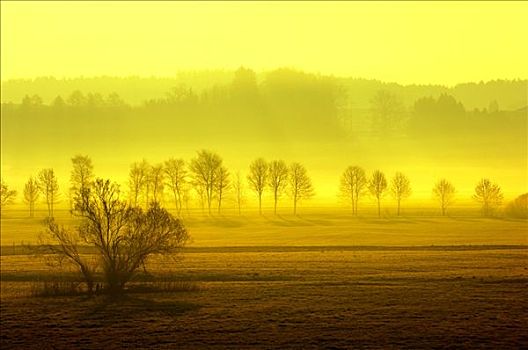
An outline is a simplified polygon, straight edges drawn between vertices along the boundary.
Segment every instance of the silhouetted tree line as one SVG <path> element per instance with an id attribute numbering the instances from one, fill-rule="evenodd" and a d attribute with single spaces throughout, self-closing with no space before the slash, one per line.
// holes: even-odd
<path id="1" fill-rule="evenodd" d="M 527 111 L 526 107 L 515 111 L 501 111 L 499 106 L 496 100 L 492 100 L 487 108 L 477 109 L 470 111 L 466 110 L 463 104 L 450 95 L 441 94 L 438 98 L 428 97 L 424 97 L 417 100 L 414 105 L 409 121 L 409 128 L 410 134 L 414 137 L 435 137 L 439 138 L 460 137 L 488 137 L 495 135 L 502 138 L 506 132 L 513 136 L 526 138 L 525 130 L 528 124 L 526 116 Z"/>
<path id="2" fill-rule="evenodd" d="M 338 137 L 342 132 L 339 125 L 337 101 L 341 93 L 334 78 L 310 74 L 290 69 L 281 69 L 268 73 L 260 83 L 257 79 L 256 73 L 249 69 L 241 68 L 236 71 L 230 84 L 213 86 L 199 91 L 187 85 L 178 85 L 169 90 L 163 97 L 147 100 L 139 106 L 128 105 L 115 93 L 107 95 L 75 91 L 68 96 L 58 96 L 49 104 L 44 104 L 38 95 L 25 96 L 19 104 L 2 104 L 3 114 L 10 115 L 17 119 L 18 124 L 23 123 L 25 118 L 31 118 L 24 126 L 30 128 L 35 119 L 52 118 L 65 126 L 73 119 L 82 123 L 87 120 L 107 123 L 118 122 L 123 126 L 128 120 L 136 128 L 140 128 L 144 125 L 159 131 L 178 128 L 200 131 L 205 134 L 210 130 L 214 130 L 215 135 L 228 133 L 239 135 L 269 135 L 309 139 L 320 138 Z"/>
<path id="3" fill-rule="evenodd" d="M 190 87 L 195 91 L 200 92 L 215 86 L 225 86 L 230 84 L 234 78 L 235 70 L 196 70 L 194 71 L 180 71 L 173 77 L 139 77 L 135 76 L 123 77 L 104 76 L 100 77 L 86 77 L 59 79 L 52 77 L 39 77 L 32 79 L 17 79 L 2 81 L 2 101 L 16 103 L 22 100 L 25 95 L 39 95 L 47 103 L 51 101 L 57 96 L 69 96 L 73 91 L 78 90 L 86 92 L 98 92 L 104 96 L 116 92 L 127 102 L 134 105 L 140 105 L 145 101 L 161 96 L 173 87 L 182 85 Z M 423 85 L 401 85 L 397 83 L 384 82 L 372 79 L 350 78 L 336 76 L 335 81 L 344 91 L 347 96 L 347 100 L 356 108 L 368 108 L 372 98 L 377 91 L 384 90 L 401 97 L 404 106 L 412 106 L 417 99 L 426 96 L 438 97 L 442 94 L 450 95 L 463 103 L 468 110 L 487 108 L 491 101 L 496 100 L 502 110 L 515 110 L 526 106 L 526 92 L 527 80 L 523 79 L 483 81 L 457 84 L 453 87 L 427 84 Z M 260 71 L 257 75 L 257 80 L 262 81 L 267 73 Z"/>
<path id="4" fill-rule="evenodd" d="M 46 105 L 38 94 L 25 96 L 19 104 L 2 103 L 2 114 L 10 129 L 30 130 L 36 127 L 48 127 L 59 126 L 72 129 L 98 123 L 107 128 L 119 127 L 126 130 L 132 125 L 134 130 L 149 128 L 161 135 L 180 129 L 193 130 L 188 134 L 221 137 L 228 134 L 239 137 L 272 136 L 274 140 L 303 140 L 334 139 L 343 137 L 350 132 L 355 132 L 353 120 L 370 120 L 367 127 L 373 135 L 384 137 L 407 135 L 416 137 L 440 135 L 446 137 L 470 132 L 473 137 L 478 134 L 517 132 L 526 128 L 526 101 L 519 100 L 516 104 L 525 106 L 511 111 L 511 106 L 500 106 L 496 99 L 490 97 L 487 108 L 468 109 L 448 91 L 427 97 L 427 90 L 417 90 L 424 94 L 411 101 L 405 91 L 390 84 L 376 85 L 378 89 L 371 92 L 367 106 L 362 109 L 357 107 L 356 97 L 367 92 L 351 89 L 338 78 L 311 74 L 291 69 L 277 69 L 259 77 L 253 70 L 241 67 L 233 73 L 231 82 L 198 89 L 190 85 L 182 84 L 176 85 L 159 98 L 149 98 L 139 105 L 131 106 L 117 94 L 84 93 L 77 90 L 66 96 L 58 96 Z M 513 90 L 518 91 L 518 81 L 501 84 L 507 86 L 514 85 Z M 477 89 L 479 85 L 468 85 L 466 89 Z M 468 93 L 461 95 L 474 96 Z"/>
<path id="5" fill-rule="evenodd" d="M 249 166 L 245 182 L 239 172 L 234 174 L 224 165 L 222 157 L 212 151 L 200 150 L 189 162 L 182 159 L 171 158 L 162 163 L 152 164 L 144 160 L 131 164 L 128 179 L 127 204 L 133 208 L 143 208 L 147 210 L 154 204 L 159 206 L 174 205 L 176 217 L 180 217 L 185 213 L 190 214 L 191 205 L 195 204 L 210 215 L 214 212 L 221 213 L 227 197 L 231 197 L 239 214 L 246 199 L 246 188 L 253 192 L 261 215 L 263 197 L 266 196 L 273 201 L 273 212 L 276 216 L 279 202 L 287 195 L 295 216 L 301 201 L 314 197 L 314 189 L 306 168 L 302 164 L 295 162 L 288 165 L 284 160 L 274 160 L 269 162 L 262 158 L 255 159 Z M 390 194 L 396 203 L 396 214 L 400 216 L 403 203 L 412 195 L 411 182 L 405 174 L 397 171 L 390 180 L 381 170 L 375 170 L 369 177 L 364 169 L 359 166 L 348 166 L 340 177 L 340 195 L 351 207 L 353 215 L 357 216 L 361 204 L 367 196 L 374 200 L 377 207 L 378 216 L 382 217 L 382 204 L 385 197 Z M 60 201 L 59 185 L 53 169 L 49 168 L 40 170 L 36 177 L 30 177 L 24 187 L 24 200 L 28 205 L 30 218 L 34 216 L 35 206 L 41 194 L 48 210 L 48 218 L 54 218 L 54 205 Z M 80 195 L 86 192 L 92 185 L 95 179 L 92 161 L 88 156 L 76 155 L 72 160 L 70 186 L 67 192 L 70 204 L 70 211 L 79 213 L 78 203 Z M 500 186 L 485 178 L 477 182 L 473 199 L 480 204 L 482 216 L 495 216 L 503 201 L 503 194 Z M 446 215 L 455 200 L 456 191 L 454 185 L 446 179 L 441 179 L 433 186 L 432 193 L 438 203 L 442 216 Z M 527 216 L 526 195 L 522 195 L 506 207 L 506 214 L 513 217 L 523 218 Z M 2 180 L 0 193 L 2 207 L 13 204 L 17 193 Z M 117 189 L 119 185 L 112 185 Z"/>
<path id="6" fill-rule="evenodd" d="M 246 185 L 238 172 L 234 175 L 223 165 L 223 160 L 218 154 L 205 150 L 197 152 L 196 157 L 187 162 L 182 159 L 170 159 L 160 164 L 150 164 L 145 160 L 132 164 L 129 173 L 129 192 L 130 202 L 135 206 L 148 206 L 150 202 L 163 202 L 167 198 L 165 189 L 167 189 L 174 205 L 177 215 L 181 215 L 184 210 L 188 213 L 192 196 L 203 211 L 210 215 L 214 211 L 220 214 L 226 197 L 230 194 L 234 198 L 239 214 L 245 198 L 245 186 L 253 191 L 258 199 L 259 213 L 262 214 L 262 197 L 267 191 L 273 196 L 274 206 L 274 213 L 276 213 L 279 200 L 285 193 L 289 194 L 292 201 L 293 213 L 297 214 L 297 205 L 304 199 L 313 197 L 313 188 L 310 179 L 304 166 L 298 163 L 293 163 L 288 166 L 283 160 L 276 160 L 268 163 L 262 158 L 258 158 L 249 165 Z"/>
<path id="7" fill-rule="evenodd" d="M 401 97 L 386 90 L 380 90 L 374 94 L 370 102 L 371 133 L 381 138 L 406 136 L 416 139 L 440 139 L 444 141 L 455 138 L 486 139 L 492 136 L 504 137 L 505 132 L 516 138 L 526 139 L 525 131 L 528 124 L 526 107 L 512 111 L 504 111 L 500 109 L 496 100 L 490 101 L 489 106 L 481 109 L 467 110 L 463 104 L 452 96 L 447 94 L 442 94 L 436 98 L 431 96 L 418 98 L 410 108 L 406 108 Z"/>

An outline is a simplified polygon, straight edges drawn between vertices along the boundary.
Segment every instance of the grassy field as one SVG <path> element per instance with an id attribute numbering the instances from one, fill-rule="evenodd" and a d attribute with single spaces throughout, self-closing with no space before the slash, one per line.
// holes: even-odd
<path id="1" fill-rule="evenodd" d="M 313 211 L 306 210 L 307 214 L 299 216 L 285 215 L 270 215 L 214 216 L 210 217 L 197 214 L 183 219 L 192 238 L 191 247 L 262 246 L 392 246 L 465 245 L 528 245 L 528 221 L 512 220 L 496 218 L 484 219 L 476 216 L 464 215 L 449 217 L 425 216 L 421 215 L 379 218 L 373 215 L 354 218 L 346 211 Z M 43 214 L 33 219 L 27 217 L 27 213 L 19 211 L 6 211 L 2 213 L 1 228 L 1 243 L 2 247 L 27 243 L 36 243 L 39 233 L 44 231 Z M 56 212 L 56 221 L 65 225 L 75 225 L 75 220 L 65 210 Z"/>
<path id="2" fill-rule="evenodd" d="M 37 232 L 42 229 L 40 218 L 31 220 L 15 215 L 7 215 L 2 219 L 1 294 L 1 349 L 76 349 L 161 348 L 172 349 L 223 348 L 327 348 L 482 348 L 499 349 L 528 347 L 528 259 L 527 222 L 498 219 L 419 217 L 388 218 L 362 217 L 354 219 L 343 213 L 312 213 L 298 218 L 289 216 L 256 218 L 251 216 L 212 218 L 197 217 L 185 219 L 193 240 L 180 259 L 157 258 L 149 262 L 148 269 L 153 275 L 140 275 L 137 280 L 148 285 L 150 280 L 183 281 L 194 287 L 163 293 L 131 293 L 115 301 L 103 296 L 89 297 L 83 296 L 41 297 L 30 296 L 32 289 L 44 280 L 71 278 L 70 273 L 49 268 L 40 258 L 26 255 L 14 242 L 36 242 Z M 58 219 L 70 220 L 66 214 Z"/>

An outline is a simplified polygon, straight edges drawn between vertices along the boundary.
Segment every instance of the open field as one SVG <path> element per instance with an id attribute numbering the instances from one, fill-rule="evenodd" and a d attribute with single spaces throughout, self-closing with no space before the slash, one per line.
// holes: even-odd
<path id="1" fill-rule="evenodd" d="M 252 216 L 207 218 L 198 216 L 185 219 L 193 240 L 180 259 L 153 259 L 147 267 L 154 277 L 142 274 L 138 278 L 145 283 L 151 280 L 187 281 L 197 288 L 180 292 L 131 294 L 118 300 L 110 301 L 103 296 L 36 297 L 29 295 L 39 281 L 75 278 L 73 273 L 51 269 L 38 257 L 28 256 L 18 242 L 35 243 L 43 219 L 29 219 L 8 213 L 2 220 L 1 347 L 25 349 L 118 348 L 329 348 L 432 348 L 447 347 L 522 348 L 528 346 L 528 247 L 527 222 L 473 217 L 452 217 L 352 218 L 345 213 L 313 213 L 301 217 L 285 216 L 260 218 Z M 75 224 L 63 211 L 57 219 L 69 224 Z"/>
<path id="2" fill-rule="evenodd" d="M 439 245 L 443 246 L 456 245 L 528 245 L 528 221 L 496 218 L 483 218 L 463 212 L 451 217 L 424 215 L 379 218 L 373 215 L 365 215 L 354 219 L 347 210 L 325 210 L 305 209 L 305 214 L 299 216 L 266 214 L 262 217 L 255 214 L 220 216 L 211 217 L 195 214 L 182 218 L 192 238 L 191 247 L 263 246 L 420 246 Z M 1 227 L 1 247 L 37 242 L 39 233 L 44 231 L 43 214 L 32 219 L 28 218 L 26 212 L 5 210 L 2 214 Z M 75 221 L 65 209 L 56 213 L 56 222 L 69 226 L 75 225 Z"/>
<path id="3" fill-rule="evenodd" d="M 134 348 L 296 348 L 428 348 L 448 347 L 521 348 L 528 346 L 528 291 L 527 248 L 505 249 L 489 247 L 492 249 L 468 249 L 432 248 L 385 250 L 379 249 L 286 251 L 280 248 L 242 249 L 238 252 L 226 251 L 190 252 L 179 262 L 156 261 L 149 267 L 165 277 L 172 270 L 171 278 L 196 282 L 200 290 L 166 294 L 133 294 L 111 303 L 102 296 L 93 298 L 77 297 L 36 298 L 27 296 L 34 274 L 45 275 L 44 265 L 23 255 L 2 256 L 1 347 L 30 349 L 83 348 L 91 349 Z M 56 272 L 48 271 L 48 278 Z"/>

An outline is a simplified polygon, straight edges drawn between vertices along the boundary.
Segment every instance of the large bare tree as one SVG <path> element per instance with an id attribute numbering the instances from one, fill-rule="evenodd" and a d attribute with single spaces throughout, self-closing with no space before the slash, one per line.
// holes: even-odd
<path id="1" fill-rule="evenodd" d="M 37 182 L 33 177 L 30 177 L 26 183 L 24 187 L 24 199 L 29 206 L 29 216 L 34 218 L 35 204 L 38 199 L 40 193 L 39 190 Z"/>
<path id="2" fill-rule="evenodd" d="M 59 187 L 58 182 L 53 169 L 49 167 L 48 169 L 44 169 L 39 172 L 37 180 L 38 187 L 40 191 L 44 196 L 46 201 L 48 212 L 48 217 L 52 219 L 54 212 L 54 204 L 58 203 L 59 191 Z"/>
<path id="3" fill-rule="evenodd" d="M 0 206 L 3 207 L 14 202 L 14 198 L 15 198 L 17 194 L 17 190 L 10 190 L 8 185 L 3 180 L 0 180 Z"/>
<path id="4" fill-rule="evenodd" d="M 274 160 L 269 163 L 269 187 L 273 193 L 274 199 L 274 214 L 278 213 L 277 212 L 277 205 L 279 199 L 286 189 L 287 185 L 288 175 L 288 167 L 284 161 L 280 160 Z"/>
<path id="5" fill-rule="evenodd" d="M 391 182 L 391 186 L 390 190 L 393 197 L 397 202 L 397 215 L 400 216 L 401 201 L 407 199 L 411 194 L 410 180 L 401 172 L 397 172 L 393 178 Z"/>
<path id="6" fill-rule="evenodd" d="M 254 190 L 258 197 L 259 203 L 259 214 L 262 214 L 262 195 L 265 189 L 267 183 L 268 169 L 268 165 L 266 161 L 262 158 L 258 158 L 250 164 L 249 171 L 247 178 L 251 189 Z"/>
<path id="7" fill-rule="evenodd" d="M 481 208 L 483 216 L 491 216 L 495 211 L 501 204 L 503 199 L 503 195 L 500 187 L 497 183 L 493 183 L 488 179 L 481 179 L 475 188 L 475 193 L 473 196 L 474 199 L 481 204 L 482 208 Z"/>
<path id="8" fill-rule="evenodd" d="M 174 199 L 177 214 L 180 215 L 182 210 L 183 200 L 184 187 L 186 186 L 186 181 L 187 171 L 185 167 L 185 163 L 183 159 L 177 159 L 171 158 L 165 162 L 165 168 L 164 166 L 166 185 L 172 192 Z"/>
<path id="9" fill-rule="evenodd" d="M 372 195 L 376 198 L 377 202 L 378 212 L 378 216 L 381 217 L 381 200 L 387 188 L 387 182 L 384 174 L 381 171 L 377 170 L 373 172 L 373 173 L 371 178 L 369 182 L 369 190 Z"/>
<path id="10" fill-rule="evenodd" d="M 367 182 L 365 171 L 361 168 L 357 166 L 348 166 L 343 173 L 340 180 L 340 191 L 342 196 L 350 200 L 352 207 L 352 211 L 353 215 L 357 215 L 359 198 L 363 195 L 366 190 Z"/>
<path id="11" fill-rule="evenodd" d="M 296 215 L 298 203 L 303 199 L 307 199 L 311 198 L 314 194 L 314 192 L 312 184 L 305 167 L 299 163 L 291 163 L 289 170 L 289 184 L 290 194 L 293 201 L 293 214 Z"/>
<path id="12" fill-rule="evenodd" d="M 455 188 L 449 181 L 445 179 L 440 179 L 435 185 L 433 189 L 433 194 L 435 198 L 439 201 L 441 209 L 442 216 L 446 216 L 447 209 L 452 203 L 454 199 L 455 193 Z"/>
<path id="13" fill-rule="evenodd" d="M 111 293 L 120 293 L 124 291 L 126 284 L 134 275 L 141 266 L 153 255 L 176 253 L 185 243 L 189 237 L 182 223 L 173 217 L 154 201 L 146 212 L 138 207 L 132 207 L 120 199 L 118 185 L 107 180 L 97 179 L 90 188 L 76 200 L 74 214 L 80 218 L 80 225 L 73 230 L 60 226 L 51 218 L 47 223 L 49 237 L 52 241 L 43 247 L 59 256 L 65 258 L 78 267 L 85 278 L 89 292 L 93 287 L 93 273 L 94 269 L 79 252 L 79 244 L 83 243 L 94 247 L 97 252 L 105 281 L 107 291 Z"/>
<path id="14" fill-rule="evenodd" d="M 217 188 L 218 174 L 219 170 L 218 169 L 222 167 L 222 159 L 218 154 L 205 150 L 198 151 L 197 157 L 191 160 L 190 169 L 192 176 L 193 184 L 197 192 L 201 197 L 203 202 L 205 201 L 207 205 L 209 214 L 211 214 L 211 208 L 213 199 L 215 195 L 215 191 Z"/>

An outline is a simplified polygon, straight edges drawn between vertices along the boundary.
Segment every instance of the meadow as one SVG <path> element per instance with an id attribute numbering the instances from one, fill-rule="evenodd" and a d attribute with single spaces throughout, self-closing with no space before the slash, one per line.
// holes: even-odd
<path id="1" fill-rule="evenodd" d="M 525 302 L 528 298 L 528 222 L 495 218 L 483 218 L 463 212 L 451 217 L 426 216 L 422 215 L 378 218 L 372 214 L 353 218 L 346 210 L 306 209 L 302 217 L 244 214 L 207 217 L 196 214 L 184 219 L 193 240 L 178 258 L 155 258 L 147 263 L 148 274 L 140 273 L 127 295 L 113 300 L 103 295 L 88 297 L 84 295 L 42 297 L 31 295 L 34 288 L 45 281 L 74 280 L 76 275 L 67 269 L 49 268 L 41 257 L 30 255 L 19 242 L 36 244 L 38 232 L 43 231 L 42 218 L 28 219 L 20 211 L 2 212 L 1 300 L 1 348 L 47 349 L 180 348 L 365 348 L 522 348 L 528 346 L 528 308 Z M 134 285 L 159 285 L 163 283 L 177 283 L 171 291 L 146 290 L 135 292 Z M 66 211 L 58 211 L 57 219 L 68 224 L 75 223 Z"/>

